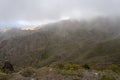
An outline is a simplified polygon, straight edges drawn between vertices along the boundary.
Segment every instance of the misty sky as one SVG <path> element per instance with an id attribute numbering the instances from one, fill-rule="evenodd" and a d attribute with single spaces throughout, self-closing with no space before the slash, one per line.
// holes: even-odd
<path id="1" fill-rule="evenodd" d="M 39 24 L 51 21 L 53 21 L 65 19 L 77 19 L 92 18 L 98 16 L 120 16 L 120 0 L 0 0 L 0 26 L 4 26 L 13 25 L 13 26 L 29 24 Z"/>

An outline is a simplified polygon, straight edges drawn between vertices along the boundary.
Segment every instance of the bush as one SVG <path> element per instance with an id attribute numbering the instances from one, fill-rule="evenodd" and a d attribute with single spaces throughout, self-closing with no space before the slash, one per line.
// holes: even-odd
<path id="1" fill-rule="evenodd" d="M 120 67 L 114 64 L 110 65 L 106 68 L 120 74 Z"/>
<path id="2" fill-rule="evenodd" d="M 77 70 L 81 68 L 80 65 L 76 64 L 66 64 L 65 67 L 65 69 L 70 70 Z"/>
<path id="3" fill-rule="evenodd" d="M 62 69 L 64 70 L 59 70 L 59 74 L 66 76 L 76 76 L 83 77 L 85 70 L 84 69 L 74 70 L 70 70 Z"/>
<path id="4" fill-rule="evenodd" d="M 10 70 L 6 69 L 1 71 L 7 74 L 11 74 L 12 72 Z"/>
<path id="5" fill-rule="evenodd" d="M 112 75 L 106 74 L 102 74 L 100 80 L 116 80 Z"/>
<path id="6" fill-rule="evenodd" d="M 21 71 L 22 70 L 22 66 L 21 68 L 19 67 L 15 67 L 14 70 L 15 68 L 14 72 L 16 73 Z"/>
<path id="7" fill-rule="evenodd" d="M 26 77 L 31 77 L 35 72 L 35 70 L 33 68 L 29 67 L 24 69 L 19 73 L 23 76 Z"/>
<path id="8" fill-rule="evenodd" d="M 82 67 L 86 69 L 90 69 L 90 65 L 88 64 L 84 64 Z"/>
<path id="9" fill-rule="evenodd" d="M 102 71 L 106 69 L 104 66 L 95 66 L 93 69 L 100 71 Z"/>
<path id="10" fill-rule="evenodd" d="M 8 80 L 8 75 L 5 73 L 0 72 L 0 80 Z"/>
<path id="11" fill-rule="evenodd" d="M 65 64 L 62 62 L 54 62 L 51 66 L 51 67 L 59 69 L 63 69 Z"/>

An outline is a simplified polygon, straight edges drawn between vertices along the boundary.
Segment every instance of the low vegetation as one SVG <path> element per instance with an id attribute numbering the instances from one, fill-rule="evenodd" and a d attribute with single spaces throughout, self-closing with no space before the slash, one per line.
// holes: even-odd
<path id="1" fill-rule="evenodd" d="M 93 69 L 89 64 L 89 68 L 90 66 L 91 68 L 88 69 L 88 64 L 84 64 L 84 67 L 82 64 L 82 66 L 78 64 L 73 63 L 61 62 L 55 62 L 52 64 L 48 67 L 37 68 L 37 69 L 31 67 L 27 67 L 22 69 L 14 69 L 18 71 L 16 71 L 12 73 L 5 73 L 1 71 L 0 74 L 0 80 L 8 80 L 12 78 L 12 80 L 14 80 L 14 78 L 13 76 L 17 76 L 15 78 L 18 78 L 18 80 L 22 78 L 26 79 L 24 80 L 32 79 L 32 78 L 40 80 L 43 79 L 47 80 L 46 79 L 46 78 L 59 79 L 64 80 L 65 76 L 66 78 L 66 80 L 71 80 L 75 79 L 82 80 L 80 79 L 84 80 L 88 79 L 87 80 L 93 79 L 94 80 L 119 80 L 120 77 L 118 72 L 115 71 L 119 71 L 119 67 L 115 65 L 112 64 L 112 65 L 107 66 L 103 68 L 99 66 L 100 67 L 94 67 Z"/>
<path id="2" fill-rule="evenodd" d="M 1 72 L 0 73 L 0 80 L 8 80 L 8 74 Z"/>
<path id="3" fill-rule="evenodd" d="M 120 29 L 116 23 L 120 25 L 120 23 L 119 22 L 115 22 L 109 21 L 109 19 L 100 19 L 89 22 L 82 22 L 84 23 L 77 21 L 65 20 L 65 22 L 56 23 L 48 25 L 44 25 L 47 26 L 36 31 L 31 33 L 32 32 L 27 32 L 26 35 L 21 34 L 21 36 L 15 36 L 12 34 L 14 37 L 5 38 L 5 36 L 1 36 L 4 38 L 0 40 L 0 70 L 1 68 L 0 75 L 0 80 L 7 80 L 9 76 L 16 74 L 20 77 L 31 78 L 38 78 L 38 80 L 49 80 L 45 78 L 49 78 L 55 80 L 59 78 L 61 78 L 59 80 L 108 80 L 120 80 L 119 76 L 117 75 L 120 75 Z M 3 71 L 2 69 L 3 65 L 2 61 L 3 61 L 6 56 L 7 56 L 8 60 L 9 58 L 15 69 L 10 72 L 7 69 Z M 111 71 L 112 74 L 108 74 L 106 71 Z M 98 26 L 102 27 L 99 30 Z M 89 27 L 93 27 L 89 29 L 88 30 Z M 23 79 L 19 79 L 17 80 L 21 80 Z"/>
<path id="4" fill-rule="evenodd" d="M 102 73 L 104 74 L 99 75 L 101 76 L 100 79 L 101 80 L 116 80 L 113 75 Z"/>
<path id="5" fill-rule="evenodd" d="M 112 71 L 117 73 L 120 74 L 120 66 L 113 64 L 109 66 L 107 66 L 108 71 L 109 70 L 113 70 Z"/>
<path id="6" fill-rule="evenodd" d="M 30 67 L 26 68 L 25 68 L 19 72 L 22 76 L 26 77 L 30 77 L 35 73 L 35 69 L 34 69 Z"/>

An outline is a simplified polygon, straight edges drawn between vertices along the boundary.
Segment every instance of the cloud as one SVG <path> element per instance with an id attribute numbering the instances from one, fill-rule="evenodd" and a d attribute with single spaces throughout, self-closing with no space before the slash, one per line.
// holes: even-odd
<path id="1" fill-rule="evenodd" d="M 3 23 L 10 23 L 21 22 L 19 21 L 24 22 L 25 20 L 26 23 L 37 22 L 42 22 L 50 20 L 56 20 L 72 18 L 82 19 L 83 18 L 91 18 L 97 16 L 119 16 L 120 14 L 120 0 L 0 0 L 0 24 Z"/>

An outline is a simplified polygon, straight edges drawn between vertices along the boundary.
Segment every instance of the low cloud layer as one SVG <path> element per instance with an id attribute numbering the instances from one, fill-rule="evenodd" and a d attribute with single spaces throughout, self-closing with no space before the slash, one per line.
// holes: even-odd
<path id="1" fill-rule="evenodd" d="M 90 18 L 98 16 L 119 16 L 120 14 L 120 0 L 0 0 L 0 23 L 1 25 L 8 24 L 14 24 L 12 25 L 21 24 L 38 24 L 39 22 L 41 23 L 47 21 L 53 21 L 63 19 L 75 18 L 76 19 Z"/>

